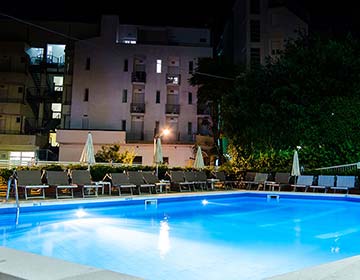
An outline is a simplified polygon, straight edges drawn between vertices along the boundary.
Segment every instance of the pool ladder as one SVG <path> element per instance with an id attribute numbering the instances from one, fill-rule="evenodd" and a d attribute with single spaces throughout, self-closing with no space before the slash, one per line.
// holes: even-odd
<path id="1" fill-rule="evenodd" d="M 145 206 L 145 210 L 146 210 L 148 206 L 154 205 L 156 209 L 157 207 L 157 199 L 149 199 L 144 201 Z"/>
<path id="2" fill-rule="evenodd" d="M 16 211 L 15 224 L 18 225 L 19 218 L 20 212 L 20 206 L 18 192 L 17 179 L 17 175 L 16 170 L 14 170 L 12 176 L 9 177 L 7 188 L 6 201 L 7 202 L 9 198 L 12 182 L 15 190 L 16 207 Z"/>
<path id="3" fill-rule="evenodd" d="M 267 201 L 271 201 L 276 200 L 278 203 L 280 199 L 280 195 L 274 194 L 268 194 L 267 197 Z"/>

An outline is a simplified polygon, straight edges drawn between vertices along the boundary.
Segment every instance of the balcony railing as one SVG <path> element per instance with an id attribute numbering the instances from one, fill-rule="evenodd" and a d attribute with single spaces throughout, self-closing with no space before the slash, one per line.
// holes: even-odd
<path id="1" fill-rule="evenodd" d="M 134 71 L 136 72 L 132 72 L 132 82 L 135 83 L 146 83 L 146 72 L 142 71 Z"/>
<path id="2" fill-rule="evenodd" d="M 131 103 L 130 110 L 131 113 L 145 113 L 145 103 Z"/>
<path id="3" fill-rule="evenodd" d="M 166 104 L 166 110 L 165 108 L 166 112 L 164 113 L 169 114 L 178 114 L 176 115 L 180 114 L 180 105 L 178 104 Z"/>
<path id="4" fill-rule="evenodd" d="M 180 85 L 181 81 L 181 75 L 179 74 L 166 74 L 166 84 L 169 85 Z"/>

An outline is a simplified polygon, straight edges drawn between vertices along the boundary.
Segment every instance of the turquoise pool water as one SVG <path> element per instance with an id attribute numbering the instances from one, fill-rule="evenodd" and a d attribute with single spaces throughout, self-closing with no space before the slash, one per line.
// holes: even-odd
<path id="1" fill-rule="evenodd" d="M 352 201 L 309 199 L 281 195 L 279 200 L 274 199 L 268 200 L 266 195 L 245 195 L 202 196 L 187 198 L 157 199 L 157 205 L 150 203 L 145 207 L 144 201 L 135 201 L 59 206 L 51 211 L 51 207 L 32 207 L 41 211 L 33 212 L 26 208 L 21 212 L 18 225 L 14 225 L 14 213 L 4 213 L 0 214 L 0 245 L 29 252 L 125 273 L 149 279 L 259 279 L 355 255 L 360 254 L 360 203 Z"/>

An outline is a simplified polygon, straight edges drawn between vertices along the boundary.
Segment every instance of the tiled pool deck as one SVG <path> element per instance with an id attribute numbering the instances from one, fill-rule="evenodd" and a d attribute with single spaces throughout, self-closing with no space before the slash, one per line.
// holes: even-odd
<path id="1" fill-rule="evenodd" d="M 142 279 L 136 277 L 115 272 L 77 264 L 61 260 L 20 251 L 4 247 L 0 247 L 0 279 L 6 279 L 13 280 L 17 279 L 46 280 L 50 279 L 50 274 L 52 280 L 83 280 L 87 279 L 98 280 L 131 280 Z M 358 279 L 360 276 L 360 256 L 353 257 L 293 272 L 267 278 L 269 280 L 323 280 L 334 279 L 339 280 Z M 58 205 L 78 203 L 86 203 L 108 201 L 142 200 L 152 197 L 174 197 L 212 195 L 228 193 L 226 194 L 232 194 L 241 192 L 245 193 L 250 191 L 239 190 L 234 191 L 218 191 L 206 192 L 184 193 L 173 193 L 153 195 L 145 195 L 128 197 L 110 196 L 100 196 L 97 198 L 85 198 L 63 199 L 59 200 L 53 199 L 20 201 L 21 207 L 32 207 L 49 205 Z M 273 194 L 301 196 L 305 195 L 314 196 L 322 196 L 325 194 L 317 193 L 271 192 Z M 0 203 L 0 208 L 6 209 L 16 207 L 14 200 Z M 335 198 L 345 197 L 350 198 L 360 198 L 356 195 L 332 194 L 325 195 Z M 254 192 L 260 194 L 265 192 Z"/>

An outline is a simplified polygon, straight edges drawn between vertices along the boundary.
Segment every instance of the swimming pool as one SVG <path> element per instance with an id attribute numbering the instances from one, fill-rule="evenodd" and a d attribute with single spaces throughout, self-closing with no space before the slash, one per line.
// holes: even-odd
<path id="1" fill-rule="evenodd" d="M 142 199 L 122 201 L 107 201 L 98 203 L 65 204 L 53 206 L 37 206 L 22 209 L 18 225 L 14 225 L 14 214 L 0 209 L 0 244 L 7 247 L 125 273 L 149 279 L 259 279 L 335 260 L 360 254 L 360 213 L 360 204 L 357 199 L 342 197 L 323 197 L 280 194 L 280 199 L 268 199 L 265 193 L 245 193 L 241 194 L 209 195 L 150 199 L 145 203 Z"/>

